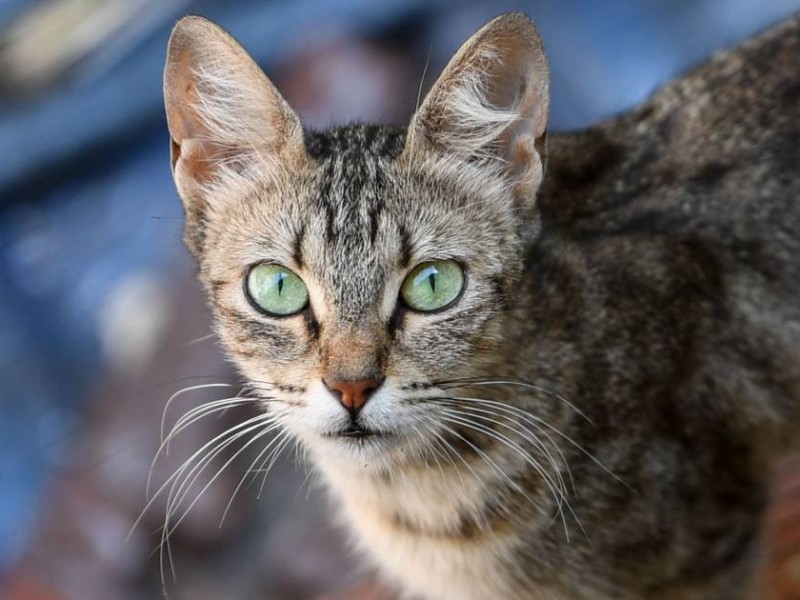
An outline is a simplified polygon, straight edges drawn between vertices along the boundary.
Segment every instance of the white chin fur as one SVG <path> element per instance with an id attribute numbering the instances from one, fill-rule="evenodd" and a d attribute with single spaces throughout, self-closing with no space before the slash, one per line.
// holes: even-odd
<path id="1" fill-rule="evenodd" d="M 403 405 L 402 397 L 387 380 L 362 409 L 359 422 L 362 426 L 379 434 L 361 438 L 343 437 L 333 437 L 332 435 L 347 428 L 350 423 L 349 414 L 319 380 L 308 387 L 305 399 L 305 405 L 289 412 L 283 420 L 287 428 L 292 431 L 311 452 L 319 465 L 324 469 L 328 466 L 337 470 L 348 467 L 360 470 L 383 470 L 396 468 L 409 459 L 421 442 L 412 427 L 414 418 L 408 406 Z"/>

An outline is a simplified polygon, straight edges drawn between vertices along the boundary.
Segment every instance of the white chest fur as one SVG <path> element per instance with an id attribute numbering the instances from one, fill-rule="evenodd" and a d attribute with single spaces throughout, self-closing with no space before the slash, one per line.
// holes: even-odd
<path id="1" fill-rule="evenodd" d="M 544 590 L 521 592 L 514 583 L 513 569 L 525 567 L 514 565 L 513 549 L 519 542 L 513 531 L 479 531 L 469 535 L 458 535 L 459 523 L 465 514 L 479 510 L 486 492 L 476 479 L 428 470 L 402 472 L 388 481 L 351 469 L 327 464 L 330 468 L 323 469 L 331 486 L 340 500 L 346 520 L 364 554 L 389 578 L 397 583 L 415 599 L 434 600 L 495 600 L 506 598 L 525 600 L 553 599 L 558 596 Z"/>

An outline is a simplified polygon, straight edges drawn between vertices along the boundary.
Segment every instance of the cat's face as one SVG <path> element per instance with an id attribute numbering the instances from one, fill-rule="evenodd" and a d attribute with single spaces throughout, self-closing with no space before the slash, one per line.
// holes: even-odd
<path id="1" fill-rule="evenodd" d="M 215 314 L 218 333 L 255 394 L 283 425 L 317 453 L 359 465 L 389 466 L 414 457 L 440 425 L 435 400 L 442 385 L 481 374 L 491 362 L 516 292 L 525 240 L 530 236 L 535 192 L 542 178 L 541 152 L 546 112 L 546 73 L 537 36 L 521 42 L 514 34 L 536 35 L 528 20 L 518 19 L 480 31 L 459 53 L 421 107 L 408 130 L 356 125 L 320 133 L 304 133 L 292 111 L 236 44 L 216 27 L 199 19 L 183 20 L 172 38 L 166 78 L 167 107 L 172 136 L 175 177 L 187 210 L 187 241 L 197 257 Z"/>
<path id="2" fill-rule="evenodd" d="M 436 405 L 422 401 L 435 393 L 435 384 L 476 374 L 482 361 L 490 360 L 520 269 L 520 233 L 514 203 L 498 186 L 476 185 L 463 169 L 460 178 L 440 164 L 403 160 L 401 132 L 358 126 L 316 136 L 310 145 L 327 149 L 290 173 L 282 186 L 267 186 L 252 196 L 233 201 L 207 225 L 205 247 L 201 260 L 222 336 L 233 358 L 261 396 L 272 398 L 286 425 L 312 446 L 329 446 L 341 455 L 404 447 L 431 426 L 427 420 Z M 338 398 L 332 381 L 376 381 L 356 420 Z M 281 276 L 287 289 L 283 299 L 276 291 Z M 354 435 L 354 425 L 371 435 Z M 294 311 L 286 316 L 275 313 L 280 310 Z M 436 287 L 446 295 L 437 298 Z"/>

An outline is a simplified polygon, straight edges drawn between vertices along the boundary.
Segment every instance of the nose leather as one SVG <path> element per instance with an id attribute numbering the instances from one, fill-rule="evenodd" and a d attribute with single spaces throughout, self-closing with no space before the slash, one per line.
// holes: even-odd
<path id="1" fill-rule="evenodd" d="M 357 416 L 372 394 L 382 383 L 382 379 L 370 378 L 372 379 L 349 380 L 323 379 L 324 384 L 329 388 L 339 401 L 350 413 L 353 419 Z"/>

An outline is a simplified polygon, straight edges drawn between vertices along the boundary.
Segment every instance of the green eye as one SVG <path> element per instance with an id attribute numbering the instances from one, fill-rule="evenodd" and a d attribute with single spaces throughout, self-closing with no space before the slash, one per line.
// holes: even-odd
<path id="1" fill-rule="evenodd" d="M 411 309 L 423 312 L 435 311 L 446 307 L 453 303 L 459 296 L 464 286 L 464 276 L 463 271 L 459 264 L 452 260 L 440 260 L 422 263 L 415 267 L 403 282 L 400 292 L 401 298 Z"/>
<path id="2" fill-rule="evenodd" d="M 266 313 L 277 316 L 285 316 L 300 312 L 308 305 L 308 291 L 302 279 L 289 269 L 281 265 L 268 263 L 262 263 L 251 268 L 246 280 L 246 292 L 250 300 Z"/>

